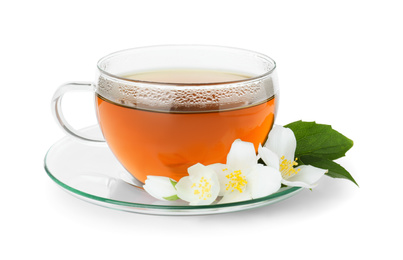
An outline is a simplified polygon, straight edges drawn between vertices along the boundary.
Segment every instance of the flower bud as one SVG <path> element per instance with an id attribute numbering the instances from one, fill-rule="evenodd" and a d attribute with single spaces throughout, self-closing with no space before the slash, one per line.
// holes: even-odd
<path id="1" fill-rule="evenodd" d="M 177 192 L 175 186 L 177 182 L 167 177 L 157 176 L 147 176 L 147 178 L 143 187 L 145 191 L 147 191 L 149 194 L 157 199 L 162 200 L 173 200 L 177 199 L 176 194 L 177 196 Z"/>

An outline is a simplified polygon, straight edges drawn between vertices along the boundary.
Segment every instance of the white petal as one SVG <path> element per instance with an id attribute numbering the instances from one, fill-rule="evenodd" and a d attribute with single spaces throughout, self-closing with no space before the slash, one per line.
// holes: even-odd
<path id="1" fill-rule="evenodd" d="M 281 185 L 282 178 L 280 172 L 274 168 L 262 165 L 258 165 L 255 169 L 247 178 L 248 184 L 247 182 L 249 192 L 251 193 L 252 198 L 258 198 L 266 196 L 276 192 L 280 189 Z"/>
<path id="2" fill-rule="evenodd" d="M 219 204 L 236 202 L 248 200 L 252 199 L 252 198 L 250 193 L 246 191 L 242 192 L 242 193 L 237 190 L 232 191 L 234 192 L 229 192 L 217 203 Z"/>
<path id="3" fill-rule="evenodd" d="M 177 192 L 177 196 L 181 199 L 189 202 L 195 200 L 195 195 L 193 194 L 193 190 L 191 187 L 193 184 L 189 176 L 185 176 L 187 177 L 182 177 L 179 181 L 176 186 Z"/>
<path id="4" fill-rule="evenodd" d="M 194 165 L 189 167 L 188 169 L 188 173 L 191 179 L 198 179 L 206 174 L 212 174 L 213 172 L 213 170 L 212 169 L 207 167 L 200 163 L 198 163 Z"/>
<path id="5" fill-rule="evenodd" d="M 280 158 L 273 152 L 267 148 L 260 145 L 258 151 L 260 156 L 267 166 L 269 166 L 274 168 L 277 170 L 279 170 L 280 160 Z"/>
<path id="6" fill-rule="evenodd" d="M 257 162 L 257 158 L 255 149 L 253 144 L 248 142 L 244 142 L 238 139 L 239 140 L 235 140 L 231 147 L 230 151 L 227 157 L 227 166 L 235 170 L 240 170 L 245 174 L 249 171 L 255 166 Z"/>
<path id="7" fill-rule="evenodd" d="M 271 150 L 281 158 L 283 156 L 288 160 L 294 161 L 295 160 L 294 156 L 296 147 L 296 139 L 294 134 L 292 130 L 288 128 L 282 127 L 284 126 L 275 125 L 269 134 L 268 139 L 264 146 Z"/>
<path id="8" fill-rule="evenodd" d="M 295 175 L 291 177 L 286 180 L 283 180 L 282 183 L 288 186 L 294 186 L 298 187 L 311 188 L 315 187 L 320 179 L 327 171 L 327 170 L 322 169 L 318 168 L 308 165 L 303 165 L 295 168 L 301 170 Z"/>
<path id="9" fill-rule="evenodd" d="M 147 176 L 147 178 L 143 187 L 150 195 L 160 200 L 165 200 L 164 197 L 169 197 L 177 194 L 176 190 L 173 186 L 171 182 L 171 179 L 167 177 L 157 176 Z"/>
<path id="10" fill-rule="evenodd" d="M 226 177 L 230 172 L 227 167 L 227 165 L 219 163 L 215 163 L 217 164 L 208 165 L 207 167 L 209 167 L 214 170 L 218 178 L 219 186 L 220 188 L 218 196 L 223 196 L 225 193 L 226 186 L 229 182 L 229 179 Z"/>

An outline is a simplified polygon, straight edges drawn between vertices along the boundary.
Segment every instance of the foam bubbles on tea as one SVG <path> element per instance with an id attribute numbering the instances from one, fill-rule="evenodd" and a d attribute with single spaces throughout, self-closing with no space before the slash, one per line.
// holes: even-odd
<path id="1" fill-rule="evenodd" d="M 242 81 L 252 77 L 253 76 L 226 72 L 206 70 L 162 70 L 160 71 L 154 71 L 122 75 L 121 77 L 136 80 L 132 84 L 128 85 L 112 77 L 102 76 L 99 79 L 97 92 L 103 97 L 118 104 L 141 109 L 156 111 L 195 111 L 218 110 L 240 108 L 262 102 L 274 96 L 273 82 L 271 80 L 263 82 L 258 79 L 247 82 Z M 212 88 L 199 88 L 197 84 L 211 84 L 218 83 Z M 150 83 L 160 84 L 169 83 L 166 87 L 156 86 Z"/>

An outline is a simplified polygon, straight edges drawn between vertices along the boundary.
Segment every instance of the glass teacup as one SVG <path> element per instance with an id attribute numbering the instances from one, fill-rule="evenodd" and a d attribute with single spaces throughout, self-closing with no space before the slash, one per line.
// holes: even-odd
<path id="1" fill-rule="evenodd" d="M 187 175 L 187 168 L 197 163 L 207 165 L 215 163 L 224 163 L 232 143 L 237 139 L 253 143 L 256 150 L 259 144 L 263 144 L 274 122 L 278 103 L 278 87 L 275 62 L 265 55 L 247 50 L 226 47 L 195 45 L 171 45 L 137 48 L 113 53 L 101 59 L 98 63 L 98 73 L 95 83 L 70 83 L 60 86 L 53 97 L 52 107 L 55 117 L 66 132 L 79 140 L 91 143 L 106 142 L 120 163 L 139 181 L 144 182 L 148 175 L 166 176 L 178 181 L 182 177 Z M 97 116 L 104 140 L 85 137 L 66 122 L 61 110 L 61 100 L 64 93 L 72 90 L 88 90 L 94 92 Z"/>

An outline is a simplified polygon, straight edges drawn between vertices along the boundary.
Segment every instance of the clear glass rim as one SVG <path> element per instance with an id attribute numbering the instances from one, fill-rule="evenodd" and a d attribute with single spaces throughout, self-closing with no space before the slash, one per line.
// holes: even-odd
<path id="1" fill-rule="evenodd" d="M 97 67 L 100 73 L 119 80 L 129 82 L 137 83 L 154 85 L 171 86 L 201 86 L 222 85 L 238 83 L 243 83 L 262 79 L 271 75 L 275 71 L 276 67 L 276 63 L 273 59 L 266 55 L 261 53 L 245 49 L 240 48 L 215 45 L 186 44 L 173 44 L 171 45 L 155 45 L 140 47 L 126 49 L 111 53 L 107 55 L 100 59 L 97 63 Z M 233 81 L 218 82 L 200 83 L 171 83 L 163 82 L 145 81 L 133 79 L 130 79 L 116 75 L 105 70 L 101 68 L 103 63 L 109 59 L 118 55 L 121 55 L 125 53 L 150 49 L 177 48 L 179 47 L 188 48 L 195 48 L 216 49 L 229 50 L 253 54 L 258 58 L 264 59 L 269 62 L 273 65 L 271 69 L 266 72 L 250 78 Z"/>
<path id="2" fill-rule="evenodd" d="M 223 204 L 203 205 L 194 206 L 188 205 L 183 206 L 173 205 L 157 205 L 129 202 L 111 199 L 106 198 L 90 194 L 79 190 L 69 186 L 58 179 L 52 174 L 47 165 L 47 158 L 49 153 L 52 149 L 55 146 L 53 145 L 48 151 L 45 156 L 44 161 L 44 168 L 48 176 L 55 182 L 60 186 L 68 191 L 86 198 L 94 200 L 101 202 L 113 204 L 121 206 L 140 208 L 156 209 L 165 210 L 190 210 L 213 209 L 242 206 L 245 205 L 256 204 L 260 202 L 264 202 L 270 200 L 287 195 L 300 190 L 302 187 L 288 187 L 288 188 L 267 196 L 255 199 L 237 202 Z M 59 143 L 54 144 L 56 145 Z"/>

